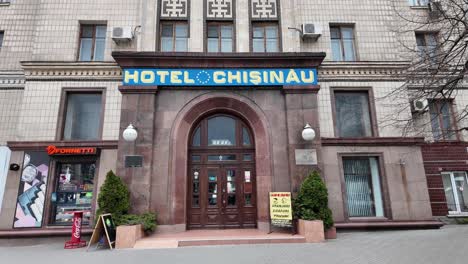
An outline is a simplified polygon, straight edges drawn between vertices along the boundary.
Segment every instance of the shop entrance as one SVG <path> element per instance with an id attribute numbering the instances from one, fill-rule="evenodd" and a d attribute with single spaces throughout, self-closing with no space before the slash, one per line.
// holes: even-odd
<path id="1" fill-rule="evenodd" d="M 204 228 L 249 228 L 256 227 L 256 194 L 254 142 L 250 128 L 241 120 L 233 116 L 222 114 L 217 114 L 206 118 L 199 122 L 191 135 L 189 154 L 187 217 L 187 225 L 189 229 Z"/>

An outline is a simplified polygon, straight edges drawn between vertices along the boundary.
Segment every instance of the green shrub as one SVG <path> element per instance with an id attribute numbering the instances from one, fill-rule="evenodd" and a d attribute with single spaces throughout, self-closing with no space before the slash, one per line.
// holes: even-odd
<path id="1" fill-rule="evenodd" d="M 328 229 L 333 226 L 332 212 L 328 207 L 328 194 L 326 186 L 322 179 L 317 171 L 313 171 L 309 176 L 307 176 L 301 185 L 299 192 L 297 196 L 293 201 L 294 217 L 305 220 L 322 220 L 324 224 L 325 229 Z"/>
<path id="2" fill-rule="evenodd" d="M 117 219 L 116 224 L 119 225 L 134 225 L 141 224 L 143 228 L 143 230 L 147 233 L 151 233 L 155 231 L 157 225 L 156 221 L 157 215 L 154 213 L 150 212 L 139 215 L 135 214 L 131 214 L 123 215 Z"/>
<path id="3" fill-rule="evenodd" d="M 468 225 L 468 218 L 456 218 L 455 220 L 457 224 L 466 225 Z"/>
<path id="4" fill-rule="evenodd" d="M 115 175 L 113 171 L 109 171 L 103 184 L 100 189 L 100 192 L 98 196 L 98 209 L 96 213 L 97 217 L 98 216 L 105 213 L 110 213 L 116 221 L 123 215 L 127 213 L 130 207 L 130 194 L 128 189 L 122 179 Z"/>

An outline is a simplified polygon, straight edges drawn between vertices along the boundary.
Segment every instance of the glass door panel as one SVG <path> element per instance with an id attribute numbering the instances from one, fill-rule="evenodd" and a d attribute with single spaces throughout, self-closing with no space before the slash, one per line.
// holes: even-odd
<path id="1" fill-rule="evenodd" d="M 227 169 L 226 172 L 226 177 L 227 201 L 227 206 L 235 206 L 237 205 L 236 192 L 236 171 L 233 169 Z"/>
<path id="2" fill-rule="evenodd" d="M 217 171 L 213 170 L 208 170 L 208 206 L 212 207 L 218 205 L 218 175 Z"/>

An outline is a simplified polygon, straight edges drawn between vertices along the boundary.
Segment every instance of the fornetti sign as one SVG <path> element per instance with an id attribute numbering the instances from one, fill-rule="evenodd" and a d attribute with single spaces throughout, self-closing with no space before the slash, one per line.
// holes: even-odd
<path id="1" fill-rule="evenodd" d="M 173 86 L 269 86 L 292 85 L 317 85 L 317 73 L 316 69 L 298 68 L 300 69 L 124 69 L 123 81 L 124 85 L 131 85 L 135 86 L 146 85 Z"/>

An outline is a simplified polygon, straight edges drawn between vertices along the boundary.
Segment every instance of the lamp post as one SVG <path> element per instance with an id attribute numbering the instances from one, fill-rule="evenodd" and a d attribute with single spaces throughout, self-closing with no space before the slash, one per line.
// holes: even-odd
<path id="1" fill-rule="evenodd" d="M 304 127 L 302 133 L 302 138 L 306 141 L 313 141 L 315 139 L 316 135 L 316 134 L 313 128 L 307 123 Z"/>
<path id="2" fill-rule="evenodd" d="M 132 142 L 136 140 L 138 136 L 138 133 L 135 127 L 131 124 L 129 124 L 129 125 L 123 132 L 123 134 L 122 134 L 125 141 Z"/>

